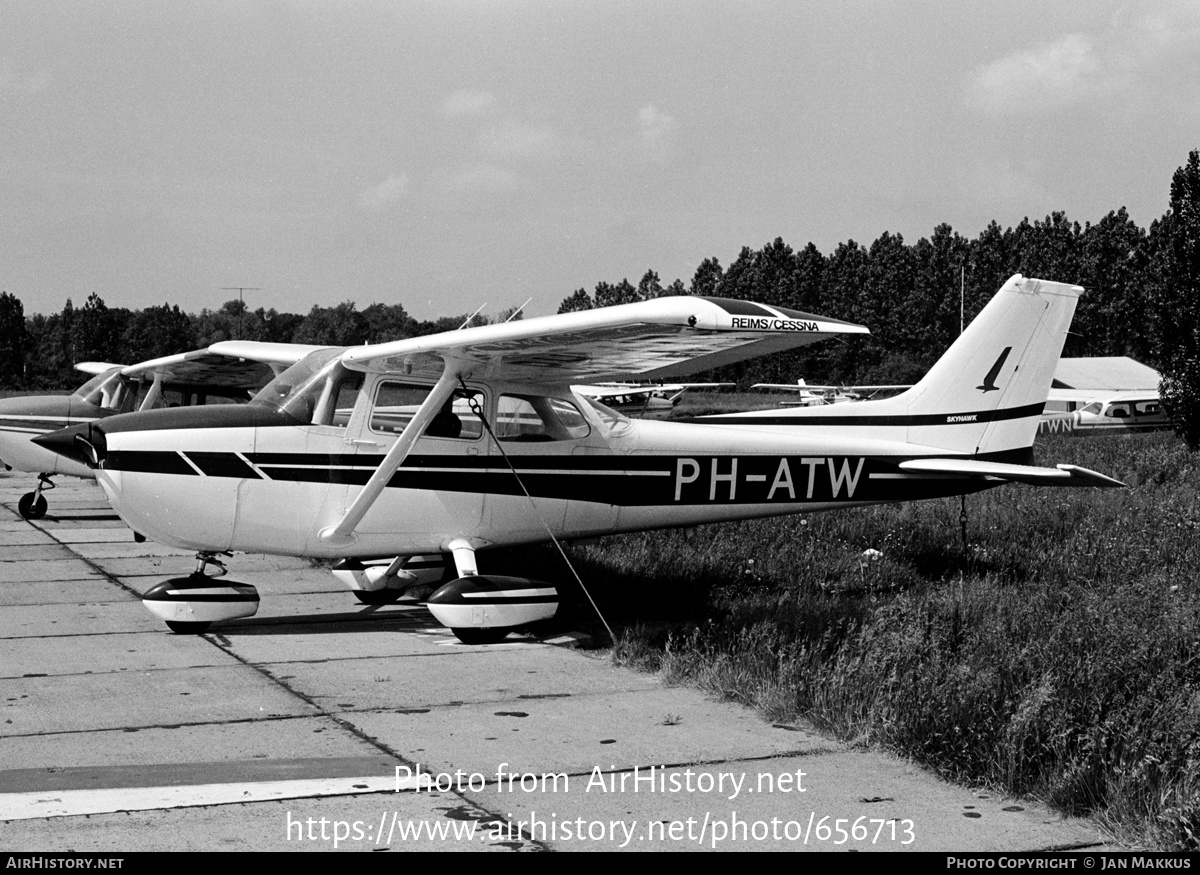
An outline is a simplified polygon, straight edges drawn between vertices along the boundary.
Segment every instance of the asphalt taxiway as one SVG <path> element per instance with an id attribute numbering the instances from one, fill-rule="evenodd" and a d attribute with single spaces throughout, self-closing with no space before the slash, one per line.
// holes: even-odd
<path id="1" fill-rule="evenodd" d="M 258 616 L 217 625 L 205 636 L 174 635 L 140 605 L 140 593 L 164 578 L 190 573 L 195 565 L 189 553 L 135 540 L 94 484 L 61 478 L 43 520 L 21 520 L 15 506 L 34 478 L 8 471 L 0 474 L 0 845 L 6 851 L 287 850 L 770 850 L 983 851 L 1093 850 L 1112 846 L 1093 822 L 1061 817 L 1035 804 L 952 786 L 899 759 L 842 746 L 801 726 L 770 726 L 753 712 L 612 664 L 606 649 L 580 646 L 581 634 L 566 626 L 496 645 L 464 646 L 418 605 L 362 606 L 327 571 L 300 560 L 238 554 L 229 563 L 229 577 L 255 585 L 263 598 Z"/>

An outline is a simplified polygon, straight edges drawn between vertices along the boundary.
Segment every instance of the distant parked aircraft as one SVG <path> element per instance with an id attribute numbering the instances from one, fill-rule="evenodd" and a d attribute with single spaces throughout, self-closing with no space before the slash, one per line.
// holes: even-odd
<path id="1" fill-rule="evenodd" d="M 684 383 L 662 384 L 604 383 L 595 385 L 577 385 L 573 387 L 575 391 L 627 416 L 639 419 L 666 419 L 671 415 L 683 394 L 691 388 L 715 388 L 732 386 L 732 383 Z"/>
<path id="2" fill-rule="evenodd" d="M 1075 410 L 1067 412 L 1051 409 L 1071 402 L 1080 392 L 1051 390 L 1048 407 L 1039 426 L 1039 434 L 1069 433 L 1090 434 L 1151 431 L 1172 428 L 1172 423 L 1163 409 L 1157 392 L 1120 392 L 1098 397 L 1093 394 L 1089 395 L 1090 400 Z"/>
<path id="3" fill-rule="evenodd" d="M 71 395 L 26 396 L 0 400 L 0 457 L 7 468 L 39 475 L 35 490 L 22 496 L 17 506 L 21 515 L 29 520 L 44 517 L 48 506 L 43 492 L 55 487 L 50 477 L 61 474 L 94 480 L 94 470 L 33 443 L 32 438 L 66 427 L 118 414 L 168 407 L 243 403 L 280 372 L 320 346 L 246 341 L 224 341 L 202 349 L 155 359 L 129 366 L 97 362 L 77 363 L 76 369 L 95 375 Z"/>
<path id="4" fill-rule="evenodd" d="M 911 385 L 811 385 L 806 383 L 804 379 L 799 379 L 796 384 L 776 384 L 762 383 L 753 385 L 751 388 L 772 391 L 790 391 L 799 393 L 799 399 L 795 402 L 783 402 L 783 406 L 820 406 L 828 404 L 837 404 L 865 400 L 880 392 L 889 390 L 900 391 L 910 389 Z"/>

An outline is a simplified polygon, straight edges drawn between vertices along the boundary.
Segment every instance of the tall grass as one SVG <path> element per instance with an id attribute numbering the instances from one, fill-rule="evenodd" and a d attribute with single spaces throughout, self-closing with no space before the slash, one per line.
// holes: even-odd
<path id="1" fill-rule="evenodd" d="M 852 742 L 878 745 L 905 754 L 956 780 L 1046 800 L 1065 812 L 1097 816 L 1131 844 L 1162 849 L 1200 849 L 1200 466 L 1175 437 L 1162 433 L 1091 438 L 1049 437 L 1037 452 L 1047 463 L 1072 462 L 1116 476 L 1131 485 L 1122 490 L 1003 487 L 967 499 L 967 550 L 960 541 L 959 498 L 706 527 L 695 537 L 661 531 L 611 538 L 574 555 L 585 579 L 604 582 L 607 607 L 620 625 L 616 659 L 757 707 L 771 721 L 804 718 Z"/>

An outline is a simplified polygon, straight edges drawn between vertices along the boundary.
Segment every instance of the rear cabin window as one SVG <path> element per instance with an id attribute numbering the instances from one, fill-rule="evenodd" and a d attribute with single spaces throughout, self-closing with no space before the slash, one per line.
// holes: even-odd
<path id="1" fill-rule="evenodd" d="M 573 440 L 585 437 L 590 433 L 590 428 L 585 418 L 573 404 L 563 399 L 520 395 L 502 395 L 499 401 L 497 414 L 496 433 L 499 440 L 517 442 L 543 442 Z"/>

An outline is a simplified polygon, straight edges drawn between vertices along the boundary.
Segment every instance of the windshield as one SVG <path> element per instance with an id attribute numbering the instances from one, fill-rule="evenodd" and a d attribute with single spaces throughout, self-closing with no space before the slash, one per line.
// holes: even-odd
<path id="1" fill-rule="evenodd" d="M 257 393 L 250 403 L 254 405 L 265 406 L 287 414 L 303 422 L 345 425 L 345 421 L 335 422 L 340 407 L 344 418 L 348 420 L 348 413 L 343 406 L 350 399 L 343 399 L 338 389 L 341 384 L 352 383 L 355 394 L 362 383 L 362 374 L 350 375 L 340 363 L 343 348 L 328 348 L 313 352 L 278 376 Z"/>
<path id="2" fill-rule="evenodd" d="M 88 404 L 104 409 L 125 411 L 133 409 L 135 391 L 121 375 L 122 368 L 117 367 L 95 376 L 73 393 L 73 395 Z"/>

